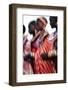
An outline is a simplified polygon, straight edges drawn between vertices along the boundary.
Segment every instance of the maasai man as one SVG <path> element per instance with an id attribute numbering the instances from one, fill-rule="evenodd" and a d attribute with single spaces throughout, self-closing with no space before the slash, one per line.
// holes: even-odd
<path id="1" fill-rule="evenodd" d="M 51 41 L 49 40 L 49 34 L 48 33 L 46 33 L 46 31 L 44 29 L 46 27 L 47 24 L 47 20 L 45 18 L 42 17 L 38 19 L 40 21 L 38 23 L 39 25 L 38 26 L 39 26 L 38 28 L 39 28 L 40 31 L 43 31 L 41 32 L 42 33 L 42 36 L 41 39 L 42 39 L 42 41 L 39 48 L 37 50 L 35 54 L 35 64 L 34 64 L 35 66 L 34 67 L 35 67 L 35 72 L 36 74 L 44 74 L 44 73 L 55 73 L 56 72 L 55 65 L 54 65 L 53 60 L 47 57 L 51 57 L 51 53 L 53 49 L 53 42 L 54 42 L 54 40 L 51 40 Z M 43 58 L 44 55 L 43 54 L 45 54 L 45 58 Z M 56 54 L 56 52 L 54 52 Z M 43 33 L 43 32 L 45 32 Z M 42 38 L 43 37 L 43 38 Z"/>
<path id="2" fill-rule="evenodd" d="M 35 73 L 34 64 L 34 55 L 42 42 L 42 33 L 41 33 L 42 27 L 40 27 L 39 23 L 40 25 L 40 20 L 38 18 L 37 21 L 31 21 L 28 26 L 28 30 L 31 36 L 32 34 L 33 36 L 33 37 L 31 41 L 31 55 L 30 53 L 31 61 L 30 59 L 32 67 L 33 69 L 34 74 Z M 40 28 L 41 30 L 39 30 Z M 45 33 L 45 30 L 44 31 Z"/>
<path id="3" fill-rule="evenodd" d="M 27 35 L 24 35 L 25 31 L 25 26 L 23 24 L 23 60 L 24 58 L 23 63 L 23 74 L 33 74 L 33 70 L 30 62 L 30 57 L 31 49 L 31 45 L 27 38 Z"/>

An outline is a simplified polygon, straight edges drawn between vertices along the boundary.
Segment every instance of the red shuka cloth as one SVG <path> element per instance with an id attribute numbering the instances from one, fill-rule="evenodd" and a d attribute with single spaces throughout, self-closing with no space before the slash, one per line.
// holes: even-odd
<path id="1" fill-rule="evenodd" d="M 44 42 L 43 43 L 37 50 L 35 53 L 35 60 L 34 64 L 35 74 L 39 74 L 50 73 L 55 73 L 56 71 L 55 70 L 55 66 L 52 60 L 42 60 L 41 55 L 40 57 L 41 53 L 45 53 L 43 52 L 47 53 L 51 50 L 53 49 L 53 40 L 49 41 L 48 38 L 45 38 Z"/>

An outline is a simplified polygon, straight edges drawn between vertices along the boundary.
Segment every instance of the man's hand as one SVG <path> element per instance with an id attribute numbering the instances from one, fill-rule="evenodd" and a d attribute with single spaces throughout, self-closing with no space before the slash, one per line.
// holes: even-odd
<path id="1" fill-rule="evenodd" d="M 48 54 L 46 53 L 42 53 L 41 56 L 43 60 L 47 60 L 48 58 Z"/>
<path id="2" fill-rule="evenodd" d="M 52 50 L 47 53 L 42 53 L 41 56 L 43 60 L 46 60 L 51 59 L 57 56 L 57 53 L 55 49 L 53 50 Z"/>

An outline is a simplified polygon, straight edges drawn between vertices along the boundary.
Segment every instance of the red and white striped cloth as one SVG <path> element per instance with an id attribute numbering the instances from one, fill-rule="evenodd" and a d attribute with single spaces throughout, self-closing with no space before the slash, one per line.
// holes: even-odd
<path id="1" fill-rule="evenodd" d="M 53 42 L 54 40 L 49 41 L 48 38 L 45 38 L 44 43 L 39 47 L 41 48 L 38 48 L 36 53 L 35 54 L 35 64 L 34 65 L 35 73 L 38 74 L 51 73 L 55 73 L 56 72 L 55 67 L 55 66 L 52 60 L 42 60 L 41 55 L 41 53 L 45 53 L 43 52 L 47 53 L 51 50 L 53 49 Z"/>

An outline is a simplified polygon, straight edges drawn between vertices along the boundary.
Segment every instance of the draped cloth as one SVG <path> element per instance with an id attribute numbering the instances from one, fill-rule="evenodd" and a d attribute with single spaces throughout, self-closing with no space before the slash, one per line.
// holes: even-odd
<path id="1" fill-rule="evenodd" d="M 23 40 L 23 74 L 33 74 L 33 70 L 31 64 L 32 63 L 30 63 L 28 58 L 25 59 L 24 56 L 29 55 L 27 54 L 31 53 L 31 47 L 30 43 L 27 39 L 27 37 L 24 37 Z"/>
<path id="2" fill-rule="evenodd" d="M 48 60 L 50 59 L 46 60 L 43 60 L 41 56 L 42 53 L 47 53 L 55 47 L 53 47 L 54 39 L 50 40 L 49 39 L 48 37 L 44 39 L 44 41 L 40 46 L 35 53 L 35 60 L 34 64 L 35 74 L 39 74 L 50 73 L 55 73 L 56 72 L 54 62 L 53 64 L 53 60 Z"/>
<path id="3" fill-rule="evenodd" d="M 25 61 L 23 63 L 23 74 L 33 74 L 33 70 L 31 64 L 29 62 Z"/>

